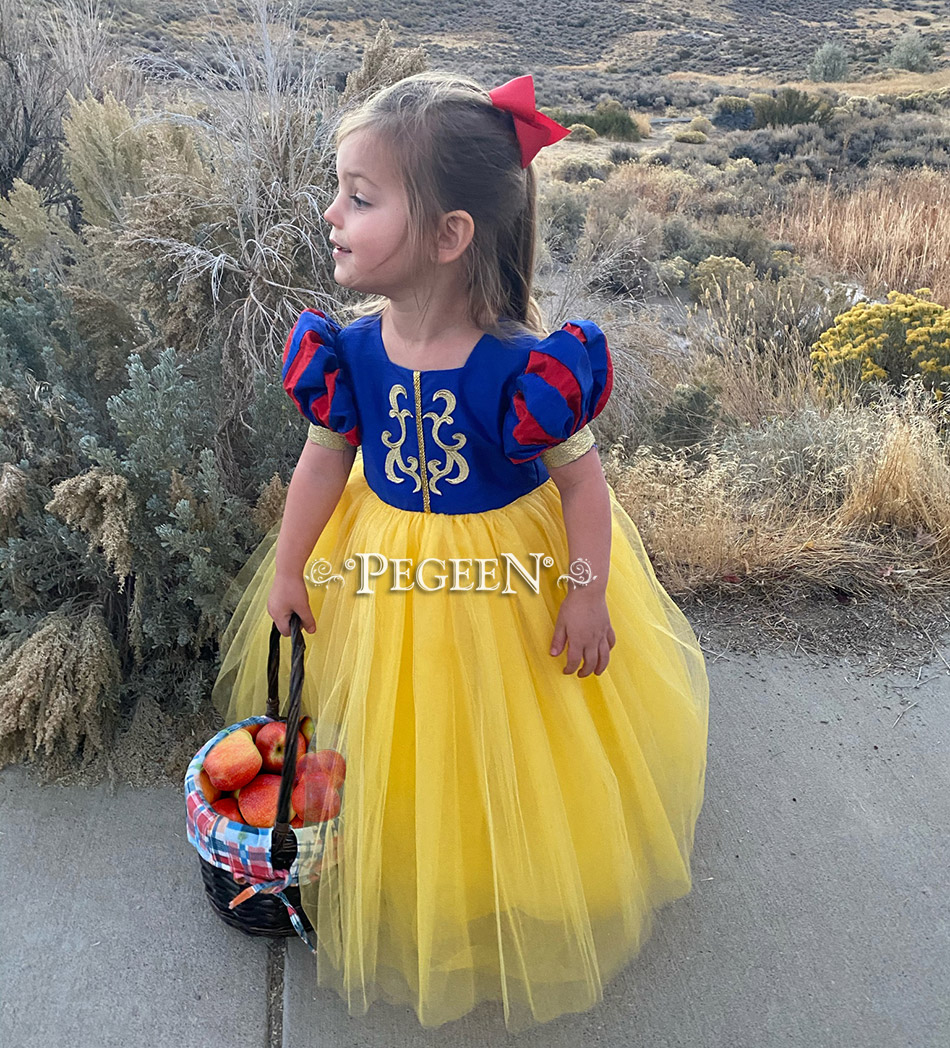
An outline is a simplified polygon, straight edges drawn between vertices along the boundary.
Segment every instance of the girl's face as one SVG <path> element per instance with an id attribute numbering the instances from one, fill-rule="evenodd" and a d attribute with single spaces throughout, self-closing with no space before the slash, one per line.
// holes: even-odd
<path id="1" fill-rule="evenodd" d="M 332 227 L 329 238 L 333 244 L 334 278 L 341 285 L 366 293 L 397 297 L 412 284 L 412 271 L 407 253 L 408 209 L 404 188 L 388 152 L 370 131 L 351 132 L 341 143 L 337 155 L 338 194 L 323 216 Z"/>

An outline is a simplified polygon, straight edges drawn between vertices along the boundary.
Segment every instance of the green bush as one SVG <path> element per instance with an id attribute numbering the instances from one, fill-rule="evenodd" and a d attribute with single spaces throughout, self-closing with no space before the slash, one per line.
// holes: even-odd
<path id="1" fill-rule="evenodd" d="M 639 162 L 647 166 L 670 166 L 672 162 L 672 154 L 668 146 L 645 151 L 640 155 Z"/>
<path id="2" fill-rule="evenodd" d="M 826 100 L 812 97 L 805 92 L 792 88 L 783 88 L 774 95 L 754 95 L 750 97 L 756 117 L 755 125 L 760 128 L 786 126 L 804 123 L 826 124 L 831 119 L 831 106 Z"/>
<path id="3" fill-rule="evenodd" d="M 569 158 L 556 167 L 552 173 L 554 177 L 564 182 L 579 183 L 585 182 L 592 178 L 601 180 L 605 180 L 609 169 L 607 165 L 579 159 Z"/>
<path id="4" fill-rule="evenodd" d="M 228 491 L 213 453 L 220 410 L 220 352 L 205 350 L 187 366 L 172 348 L 147 357 L 132 352 L 116 394 L 104 396 L 93 376 L 97 358 L 79 336 L 69 299 L 35 277 L 15 302 L 0 305 L 0 404 L 5 417 L 0 446 L 5 483 L 0 498 L 0 633 L 13 649 L 0 669 L 0 679 L 9 683 L 28 652 L 70 634 L 87 637 L 87 650 L 70 653 L 102 687 L 83 714 L 66 694 L 48 699 L 42 679 L 13 695 L 0 684 L 0 722 L 13 726 L 0 735 L 0 764 L 41 757 L 90 759 L 111 744 L 110 729 L 145 696 L 174 712 L 198 711 L 206 701 L 214 673 L 217 635 L 226 623 L 225 591 L 253 545 L 278 518 L 285 490 L 279 474 L 288 474 L 306 435 L 273 382 L 261 382 L 251 422 L 258 434 L 259 461 L 245 475 L 248 497 Z M 65 701 L 60 734 L 50 734 L 49 709 Z M 48 740 L 45 755 L 38 753 L 37 739 Z M 20 712 L 10 720 L 12 703 Z"/>
<path id="5" fill-rule="evenodd" d="M 598 104 L 593 113 L 585 113 L 569 111 L 559 108 L 551 108 L 541 107 L 540 111 L 564 126 L 571 126 L 578 123 L 590 127 L 600 136 L 622 141 L 640 141 L 642 137 L 638 128 L 627 110 L 614 100 L 608 100 Z"/>
<path id="6" fill-rule="evenodd" d="M 569 129 L 571 133 L 570 141 L 583 143 L 595 141 L 599 137 L 597 131 L 592 127 L 583 123 L 573 123 Z"/>
<path id="7" fill-rule="evenodd" d="M 703 144 L 707 142 L 708 138 L 706 134 L 698 130 L 684 130 L 674 135 L 674 141 L 689 144 Z"/>
<path id="8" fill-rule="evenodd" d="M 787 244 L 772 241 L 756 224 L 742 215 L 717 214 L 704 219 L 713 228 L 708 228 L 684 215 L 671 215 L 662 224 L 662 254 L 667 257 L 679 255 L 696 265 L 710 258 L 721 257 L 732 258 L 745 265 L 754 266 L 759 273 L 769 273 L 782 269 L 782 259 L 787 257 Z"/>
<path id="9" fill-rule="evenodd" d="M 926 149 L 909 146 L 900 146 L 886 150 L 879 154 L 878 163 L 900 169 L 923 168 L 928 162 L 928 153 Z"/>
<path id="10" fill-rule="evenodd" d="M 880 96 L 879 101 L 888 103 L 898 112 L 920 111 L 935 114 L 940 114 L 950 106 L 950 86 L 930 91 L 916 91 L 903 96 L 887 95 Z"/>
<path id="11" fill-rule="evenodd" d="M 217 641 L 231 614 L 232 582 L 263 535 L 280 520 L 289 475 L 306 439 L 306 424 L 280 386 L 280 352 L 291 321 L 304 305 L 341 310 L 318 217 L 334 192 L 327 106 L 340 105 L 419 69 L 421 52 L 395 49 L 384 25 L 336 102 L 321 64 L 290 72 L 280 48 L 293 45 L 294 33 L 246 50 L 238 67 L 219 74 L 229 90 L 212 91 L 203 109 L 189 95 L 176 98 L 160 119 L 147 104 L 134 113 L 110 96 L 73 101 L 67 129 L 67 155 L 86 222 L 74 233 L 59 221 L 52 200 L 45 211 L 34 186 L 22 181 L 2 204 L 0 308 L 0 765 L 45 757 L 59 770 L 110 751 L 118 723 L 146 702 L 178 718 L 212 712 L 208 695 L 217 670 Z"/>
<path id="12" fill-rule="evenodd" d="M 926 46 L 920 33 L 916 30 L 906 30 L 899 38 L 887 57 L 887 62 L 891 67 L 916 72 L 931 72 L 935 65 L 932 55 Z"/>
<path id="13" fill-rule="evenodd" d="M 703 382 L 695 385 L 681 383 L 675 387 L 670 401 L 656 416 L 651 426 L 655 443 L 671 449 L 697 447 L 711 436 L 722 416 L 721 408 L 714 394 Z"/>
<path id="14" fill-rule="evenodd" d="M 841 81 L 847 79 L 849 70 L 847 54 L 842 46 L 827 40 L 816 51 L 807 69 L 807 76 L 816 81 Z"/>
<path id="15" fill-rule="evenodd" d="M 609 159 L 612 164 L 619 165 L 637 160 L 638 155 L 635 151 L 628 147 L 622 146 L 613 146 L 609 153 Z"/>
<path id="16" fill-rule="evenodd" d="M 746 130 L 752 128 L 756 121 L 755 110 L 748 99 L 739 96 L 721 95 L 716 98 L 714 106 L 714 113 L 711 119 L 715 127 L 726 130 Z"/>
<path id="17" fill-rule="evenodd" d="M 584 185 L 573 185 L 558 181 L 543 183 L 539 190 L 538 203 L 538 223 L 552 256 L 563 261 L 570 261 L 575 255 L 579 239 L 584 228 L 590 192 Z"/>
<path id="18" fill-rule="evenodd" d="M 712 255 L 696 264 L 689 278 L 689 290 L 695 301 L 700 301 L 711 293 L 718 291 L 725 293 L 732 287 L 737 287 L 753 281 L 755 276 L 754 268 L 747 265 L 737 258 Z"/>
<path id="19" fill-rule="evenodd" d="M 689 261 L 681 256 L 677 255 L 671 258 L 660 260 L 654 264 L 657 282 L 664 290 L 671 290 L 686 284 L 693 267 Z"/>

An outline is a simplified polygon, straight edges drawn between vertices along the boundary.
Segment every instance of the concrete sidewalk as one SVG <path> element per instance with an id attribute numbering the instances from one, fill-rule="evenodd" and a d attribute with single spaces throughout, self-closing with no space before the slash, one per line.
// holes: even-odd
<path id="1" fill-rule="evenodd" d="M 4 891 L 0 941 L 0 1047 L 5 1048 L 412 1048 L 425 1045 L 462 1048 L 502 1043 L 559 1048 L 589 1043 L 612 1048 L 949 1048 L 950 1028 L 950 672 L 939 658 L 917 671 L 868 677 L 855 662 L 807 657 L 753 657 L 728 654 L 708 657 L 712 692 L 706 799 L 696 832 L 693 893 L 657 914 L 656 930 L 641 954 L 606 990 L 604 1003 L 582 1015 L 566 1017 L 519 1036 L 506 1034 L 499 1005 L 483 1005 L 457 1023 L 425 1031 L 411 1012 L 375 1003 L 365 1017 L 352 1018 L 333 992 L 311 989 L 312 957 L 297 939 L 276 947 L 224 925 L 206 901 L 196 854 L 186 840 L 183 797 L 180 789 L 121 790 L 39 787 L 23 767 L 0 770 L 0 885 Z M 282 992 L 283 1006 L 268 1010 L 268 988 Z M 949 637 L 940 650 L 950 662 Z"/>

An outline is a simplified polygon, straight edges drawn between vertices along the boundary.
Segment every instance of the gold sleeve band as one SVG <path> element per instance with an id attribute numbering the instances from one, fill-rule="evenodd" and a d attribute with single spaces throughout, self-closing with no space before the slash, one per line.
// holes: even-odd
<path id="1" fill-rule="evenodd" d="M 308 436 L 308 440 L 320 445 L 336 450 L 345 450 L 351 446 L 344 435 L 325 427 L 316 425 L 311 423 L 309 427 Z"/>
<path id="2" fill-rule="evenodd" d="M 541 460 L 547 468 L 565 465 L 579 458 L 595 446 L 595 438 L 588 424 L 564 441 L 540 455 Z"/>

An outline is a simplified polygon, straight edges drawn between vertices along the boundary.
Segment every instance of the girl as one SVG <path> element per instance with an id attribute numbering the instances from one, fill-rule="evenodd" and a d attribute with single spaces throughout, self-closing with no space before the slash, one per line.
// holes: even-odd
<path id="1" fill-rule="evenodd" d="M 457 1019 L 483 1000 L 500 1000 L 508 1029 L 515 1030 L 590 1008 L 649 935 L 654 909 L 690 891 L 690 855 L 704 788 L 709 690 L 701 651 L 689 624 L 656 580 L 634 525 L 607 484 L 589 425 L 612 393 L 613 370 L 604 332 L 580 318 L 547 335 L 531 291 L 536 224 L 533 155 L 569 132 L 536 111 L 530 75 L 488 92 L 468 77 L 430 71 L 401 80 L 344 117 L 336 132 L 339 192 L 326 212 L 337 283 L 371 296 L 346 328 L 318 310 L 305 310 L 286 339 L 283 386 L 310 425 L 275 542 L 270 534 L 235 583 L 242 596 L 224 638 L 214 701 L 228 724 L 262 711 L 271 618 L 286 637 L 292 612 L 314 638 L 307 646 L 302 707 L 317 723 L 311 749 L 331 747 L 345 755 L 341 842 L 336 863 L 301 889 L 303 909 L 315 929 L 316 983 L 336 990 L 359 1015 L 376 999 L 411 1006 L 425 1027 Z"/>

